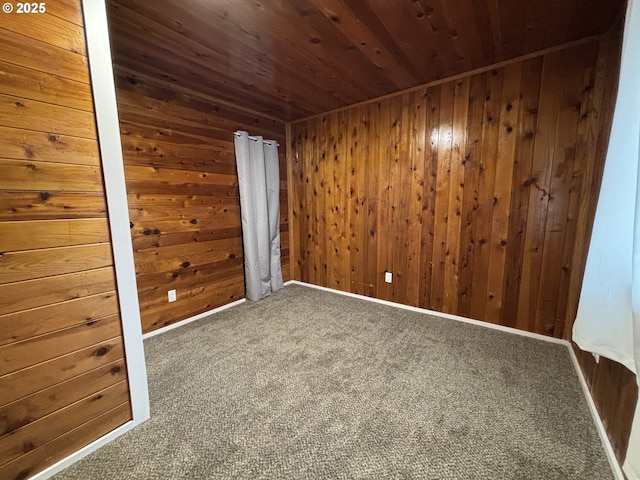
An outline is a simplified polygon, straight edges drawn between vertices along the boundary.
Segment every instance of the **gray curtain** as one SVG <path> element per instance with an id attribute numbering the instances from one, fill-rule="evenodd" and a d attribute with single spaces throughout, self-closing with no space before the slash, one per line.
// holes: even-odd
<path id="1" fill-rule="evenodd" d="M 265 140 L 261 136 L 251 137 L 245 131 L 237 131 L 234 137 L 239 184 L 244 255 L 246 297 L 250 300 L 260 300 L 283 287 L 280 257 L 279 209 L 279 167 L 277 142 Z"/>

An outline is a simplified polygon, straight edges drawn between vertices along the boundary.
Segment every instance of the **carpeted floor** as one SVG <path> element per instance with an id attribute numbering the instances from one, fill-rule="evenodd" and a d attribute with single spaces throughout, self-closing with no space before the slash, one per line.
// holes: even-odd
<path id="1" fill-rule="evenodd" d="M 57 475 L 56 479 L 460 479 L 609 479 L 613 477 L 568 352 L 564 346 L 377 304 L 292 284 L 261 302 L 249 302 L 145 341 L 152 411 L 150 420 Z"/>

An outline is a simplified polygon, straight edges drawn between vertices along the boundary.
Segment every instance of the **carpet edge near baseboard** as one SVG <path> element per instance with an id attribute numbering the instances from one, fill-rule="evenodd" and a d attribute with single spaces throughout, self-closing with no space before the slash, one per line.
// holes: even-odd
<path id="1" fill-rule="evenodd" d="M 333 289 L 296 280 L 290 280 L 284 284 L 285 286 L 294 284 L 317 289 L 355 298 L 437 317 L 457 321 L 482 327 L 562 345 L 567 348 L 584 394 L 588 407 L 597 430 L 613 473 L 617 480 L 626 480 L 615 455 L 614 451 L 599 414 L 583 373 L 581 369 L 574 351 L 569 341 L 531 332 L 527 332 L 510 327 L 492 324 L 460 316 L 402 304 Z"/>
<path id="2" fill-rule="evenodd" d="M 142 339 L 145 340 L 152 337 L 172 330 L 176 328 L 181 327 L 211 315 L 244 303 L 247 299 L 243 298 L 196 315 L 180 321 L 161 328 L 142 335 Z"/>

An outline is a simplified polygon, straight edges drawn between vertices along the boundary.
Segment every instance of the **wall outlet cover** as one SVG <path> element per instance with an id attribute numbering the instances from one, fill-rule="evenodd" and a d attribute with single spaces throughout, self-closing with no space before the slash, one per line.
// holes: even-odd
<path id="1" fill-rule="evenodd" d="M 388 283 L 392 283 L 392 276 L 393 276 L 391 272 L 385 272 L 385 282 Z"/>
<path id="2" fill-rule="evenodd" d="M 175 302 L 177 298 L 176 291 L 175 289 L 168 291 L 168 302 Z"/>

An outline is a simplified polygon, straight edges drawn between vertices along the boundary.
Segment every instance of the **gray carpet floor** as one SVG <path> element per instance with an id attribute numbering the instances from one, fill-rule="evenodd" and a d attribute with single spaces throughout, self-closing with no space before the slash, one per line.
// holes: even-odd
<path id="1" fill-rule="evenodd" d="M 613 477 L 568 352 L 564 346 L 364 301 L 298 285 L 291 285 L 260 302 L 248 302 L 145 341 L 151 400 L 151 419 L 57 475 L 55 479 L 433 479 L 609 479 Z"/>

